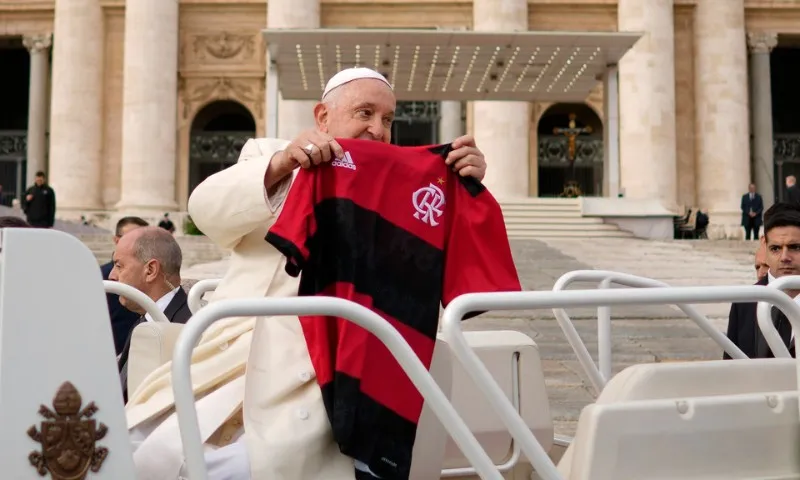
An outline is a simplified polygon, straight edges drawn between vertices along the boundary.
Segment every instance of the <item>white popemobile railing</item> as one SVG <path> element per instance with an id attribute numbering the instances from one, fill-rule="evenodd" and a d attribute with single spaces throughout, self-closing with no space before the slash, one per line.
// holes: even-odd
<path id="1" fill-rule="evenodd" d="M 213 323 L 227 317 L 250 316 L 262 317 L 280 315 L 321 315 L 336 316 L 349 320 L 374 334 L 391 352 L 447 431 L 482 478 L 489 480 L 502 480 L 502 476 L 462 419 L 421 362 L 397 330 L 375 313 L 362 306 L 346 300 L 328 297 L 294 297 L 290 298 L 268 298 L 223 300 L 205 306 L 187 322 L 180 334 L 174 350 L 172 370 L 175 403 L 182 440 L 188 475 L 192 480 L 208 480 L 191 379 L 191 355 L 202 334 Z"/>
<path id="2" fill-rule="evenodd" d="M 205 293 L 215 290 L 220 284 L 222 279 L 218 278 L 213 279 L 206 279 L 196 282 L 191 288 L 187 296 L 187 305 L 193 315 L 199 311 L 202 306 L 201 302 Z"/>
<path id="3" fill-rule="evenodd" d="M 590 307 L 622 305 L 674 304 L 761 301 L 773 304 L 785 312 L 795 331 L 800 331 L 800 306 L 780 290 L 758 286 L 715 286 L 711 287 L 667 287 L 663 288 L 583 290 L 536 292 L 485 293 L 463 295 L 452 301 L 443 313 L 443 333 L 454 355 L 486 396 L 489 402 L 533 466 L 540 478 L 547 480 L 563 480 L 554 464 L 476 354 L 470 349 L 461 329 L 461 321 L 467 313 L 479 311 L 545 309 L 572 307 Z M 767 326 L 767 331 L 775 329 L 770 322 Z M 798 379 L 800 382 L 800 368 L 798 368 Z M 800 276 L 796 283 L 800 286 Z"/>
<path id="4" fill-rule="evenodd" d="M 116 281 L 104 280 L 103 285 L 106 292 L 119 295 L 128 298 L 140 306 L 149 314 L 152 319 L 147 321 L 162 322 L 170 323 L 162 311 L 151 298 L 139 290 L 133 287 Z"/>
<path id="5" fill-rule="evenodd" d="M 757 319 L 760 330 L 762 331 L 771 351 L 776 358 L 791 358 L 791 354 L 779 334 L 772 321 L 771 314 L 771 304 L 762 301 L 758 303 L 757 310 Z M 767 287 L 774 289 L 779 291 L 783 289 L 800 289 L 800 276 L 786 276 L 774 280 L 768 283 Z M 789 320 L 793 329 L 793 334 L 800 331 L 796 328 L 795 324 L 790 317 Z"/>
<path id="6" fill-rule="evenodd" d="M 553 308 L 553 312 L 560 327 L 596 391 L 599 394 L 611 378 L 612 366 L 611 311 L 608 305 L 597 306 L 598 365 L 594 362 L 587 348 L 578 333 L 573 323 L 563 308 Z M 572 283 L 577 281 L 600 282 L 599 289 L 609 289 L 612 284 L 641 288 L 663 288 L 671 286 L 661 281 L 619 272 L 598 270 L 575 270 L 562 275 L 554 284 L 553 291 L 563 291 Z M 691 305 L 679 304 L 677 306 L 725 351 L 733 358 L 738 359 L 748 358 L 726 335 L 721 332 L 701 313 Z"/>

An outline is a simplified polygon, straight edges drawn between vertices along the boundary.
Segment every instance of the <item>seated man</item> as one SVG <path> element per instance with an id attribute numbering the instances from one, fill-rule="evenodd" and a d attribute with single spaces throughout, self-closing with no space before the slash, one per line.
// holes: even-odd
<path id="1" fill-rule="evenodd" d="M 115 349 L 118 356 L 121 353 L 133 327 L 140 315 L 126 308 L 121 305 L 119 295 L 107 293 L 107 300 L 113 335 L 115 344 Z M 114 244 L 117 245 L 121 237 L 125 234 L 137 228 L 149 226 L 146 221 L 138 217 L 129 216 L 122 218 L 117 222 L 113 239 Z M 109 280 L 109 276 L 113 268 L 114 264 L 113 260 L 100 266 L 103 280 Z"/>
<path id="2" fill-rule="evenodd" d="M 293 480 L 349 480 L 373 477 L 340 452 L 333 436 L 298 317 L 276 317 L 256 322 L 253 317 L 228 319 L 214 324 L 203 336 L 192 356 L 192 375 L 210 479 Z M 189 212 L 198 227 L 219 246 L 232 249 L 230 267 L 211 301 L 232 298 L 296 296 L 299 281 L 285 273 L 286 258 L 265 240 L 266 231 L 275 223 L 297 167 L 308 168 L 342 157 L 344 152 L 334 138 L 359 138 L 389 143 L 396 102 L 392 88 L 381 74 L 361 67 L 338 72 L 328 83 L 321 100 L 313 110 L 316 128 L 300 133 L 294 140 L 252 139 L 243 147 L 238 163 L 206 179 L 194 190 L 189 201 Z M 132 395 L 127 406 L 129 429 L 154 431 L 137 448 L 134 457 L 138 478 L 176 479 L 180 474 L 183 458 L 173 405 L 170 363 L 153 372 Z M 483 179 L 487 163 L 469 135 L 456 139 L 446 162 L 461 175 Z"/>
<path id="3" fill-rule="evenodd" d="M 785 203 L 777 203 L 764 213 L 764 237 L 761 246 L 768 269 L 765 276 L 760 278 L 756 285 L 766 285 L 775 279 L 783 276 L 800 274 L 800 205 Z M 732 303 L 729 318 L 727 337 L 751 358 L 770 358 L 774 356 L 757 324 L 757 302 Z M 790 351 L 794 356 L 794 340 L 790 323 L 783 312 L 773 306 L 772 311 L 773 322 Z M 797 298 L 800 291 L 787 289 L 786 293 L 793 298 Z M 731 359 L 726 352 L 723 358 Z M 759 255 L 757 252 L 756 263 Z"/>
<path id="4" fill-rule="evenodd" d="M 182 253 L 180 247 L 170 233 L 161 228 L 148 226 L 135 229 L 121 236 L 113 256 L 113 268 L 109 276 L 110 279 L 136 288 L 153 300 L 171 322 L 186 323 L 191 316 L 187 301 L 187 295 L 180 285 L 181 281 L 180 272 L 182 260 Z M 127 362 L 133 328 L 140 323 L 151 319 L 143 308 L 124 297 L 120 297 L 121 305 L 139 315 L 124 345 L 119 361 L 123 395 L 127 400 Z"/>

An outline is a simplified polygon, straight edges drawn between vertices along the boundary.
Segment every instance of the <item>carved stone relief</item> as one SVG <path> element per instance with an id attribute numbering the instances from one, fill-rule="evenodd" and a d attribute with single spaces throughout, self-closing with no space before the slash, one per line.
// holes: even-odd
<path id="1" fill-rule="evenodd" d="M 258 56 L 261 44 L 257 41 L 258 37 L 254 35 L 242 35 L 225 32 L 221 32 L 187 36 L 182 43 L 181 48 L 182 63 L 189 65 L 216 64 L 259 64 Z"/>
<path id="2" fill-rule="evenodd" d="M 193 111 L 199 106 L 207 103 L 211 100 L 235 100 L 246 106 L 255 113 L 256 119 L 262 118 L 265 98 L 265 79 L 256 77 L 242 78 L 223 77 L 203 78 L 181 78 L 179 80 L 179 88 L 182 104 L 182 113 L 183 119 L 188 119 Z"/>

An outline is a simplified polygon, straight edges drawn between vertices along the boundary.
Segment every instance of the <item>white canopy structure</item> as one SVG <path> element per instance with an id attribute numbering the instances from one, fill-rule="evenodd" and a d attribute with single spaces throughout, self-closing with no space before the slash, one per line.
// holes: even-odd
<path id="1" fill-rule="evenodd" d="M 615 197 L 618 190 L 618 112 L 616 64 L 642 35 L 638 33 L 597 32 L 489 32 L 407 29 L 264 29 L 263 34 L 268 48 L 267 103 L 267 136 L 277 136 L 278 96 L 286 100 L 318 100 L 328 79 L 341 69 L 356 66 L 366 66 L 383 73 L 393 86 L 397 100 L 434 101 L 519 101 L 582 102 L 599 81 L 604 81 L 606 90 L 605 144 L 611 195 Z"/>

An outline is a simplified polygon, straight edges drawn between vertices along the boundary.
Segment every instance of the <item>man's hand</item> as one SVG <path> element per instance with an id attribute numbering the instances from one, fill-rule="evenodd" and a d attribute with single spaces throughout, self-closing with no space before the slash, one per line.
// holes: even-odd
<path id="1" fill-rule="evenodd" d="M 298 166 L 306 168 L 330 161 L 335 158 L 342 158 L 344 154 L 342 147 L 329 135 L 313 128 L 304 132 L 297 136 L 286 148 L 280 155 L 280 160 L 286 168 L 293 170 Z"/>
<path id="2" fill-rule="evenodd" d="M 446 164 L 452 166 L 453 170 L 462 176 L 471 176 L 481 181 L 485 177 L 486 169 L 486 162 L 483 154 L 476 146 L 474 138 L 470 135 L 466 135 L 456 139 L 452 143 L 453 150 L 447 155 Z"/>
<path id="3" fill-rule="evenodd" d="M 32 194 L 28 194 L 26 197 L 26 200 L 29 202 L 33 200 L 33 196 Z"/>
<path id="4" fill-rule="evenodd" d="M 340 145 L 330 136 L 313 128 L 301 133 L 283 150 L 276 153 L 270 163 L 265 176 L 265 187 L 270 191 L 299 166 L 303 168 L 307 168 L 324 162 L 328 162 L 335 158 L 343 158 L 344 152 Z"/>

